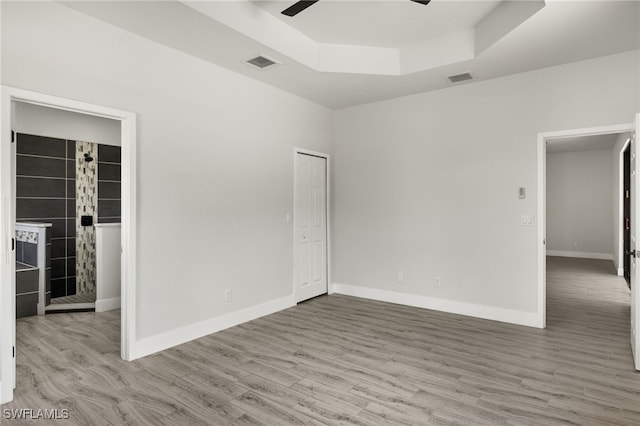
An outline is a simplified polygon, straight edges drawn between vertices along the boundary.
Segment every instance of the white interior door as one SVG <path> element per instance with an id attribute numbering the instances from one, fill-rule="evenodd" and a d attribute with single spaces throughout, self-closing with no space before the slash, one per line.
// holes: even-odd
<path id="1" fill-rule="evenodd" d="M 300 153 L 296 153 L 295 204 L 294 209 L 295 243 L 295 271 L 295 300 L 299 302 L 323 294 L 327 292 L 327 172 L 326 158 Z"/>
<path id="2" fill-rule="evenodd" d="M 638 148 L 637 132 L 640 127 L 640 113 L 635 116 L 635 127 L 631 139 L 631 164 L 630 168 L 631 176 L 630 182 L 631 196 L 631 207 L 630 215 L 631 219 L 630 234 L 630 249 L 632 254 L 630 261 L 631 293 L 631 343 L 635 368 L 640 371 L 640 330 L 638 330 L 640 323 L 640 282 L 640 252 L 637 251 L 640 249 L 640 198 L 638 188 L 638 176 L 640 163 L 638 160 Z"/>

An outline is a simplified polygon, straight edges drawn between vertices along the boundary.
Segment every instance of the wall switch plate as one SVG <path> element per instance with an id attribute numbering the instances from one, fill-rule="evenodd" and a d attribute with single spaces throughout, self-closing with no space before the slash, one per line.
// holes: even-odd
<path id="1" fill-rule="evenodd" d="M 232 296 L 231 290 L 230 289 L 226 289 L 224 293 L 224 300 L 225 302 L 229 302 L 231 300 Z"/>
<path id="2" fill-rule="evenodd" d="M 285 218 L 286 223 L 289 224 L 292 222 L 292 214 L 290 213 L 286 213 Z"/>
<path id="3" fill-rule="evenodd" d="M 519 199 L 525 199 L 525 187 L 519 187 L 518 190 L 518 195 Z"/>
<path id="4" fill-rule="evenodd" d="M 433 283 L 434 287 L 440 287 L 441 285 L 441 278 L 438 276 L 434 276 Z"/>
<path id="5" fill-rule="evenodd" d="M 398 283 L 402 283 L 404 278 L 403 276 L 403 272 L 397 272 L 396 276 L 396 280 Z"/>

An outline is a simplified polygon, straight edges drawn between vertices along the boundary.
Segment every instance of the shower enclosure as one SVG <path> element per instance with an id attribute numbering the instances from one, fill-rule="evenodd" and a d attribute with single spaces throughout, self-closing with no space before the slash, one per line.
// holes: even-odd
<path id="1" fill-rule="evenodd" d="M 90 142 L 69 140 L 24 134 L 18 134 L 16 140 L 16 222 L 50 223 L 51 242 L 50 249 L 50 272 L 45 278 L 50 289 L 51 304 L 46 307 L 47 311 L 59 309 L 92 308 L 96 298 L 96 223 L 120 223 L 120 147 L 98 144 Z"/>

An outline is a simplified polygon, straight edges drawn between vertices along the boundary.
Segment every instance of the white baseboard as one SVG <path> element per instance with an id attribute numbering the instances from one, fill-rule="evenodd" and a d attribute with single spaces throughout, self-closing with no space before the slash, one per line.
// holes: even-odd
<path id="1" fill-rule="evenodd" d="M 594 259 L 601 260 L 609 260 L 614 261 L 614 256 L 610 253 L 602 253 L 580 252 L 571 251 L 551 250 L 547 250 L 546 253 L 549 256 L 567 257 L 578 258 Z"/>
<path id="2" fill-rule="evenodd" d="M 332 286 L 333 293 L 341 294 L 386 302 L 468 316 L 485 319 L 539 328 L 541 323 L 538 315 L 534 312 L 519 311 L 490 306 L 473 304 L 424 296 L 343 284 L 335 283 Z"/>
<path id="3" fill-rule="evenodd" d="M 257 305 L 194 324 L 183 327 L 137 341 L 130 350 L 133 359 L 140 358 L 207 335 L 286 309 L 296 305 L 294 301 L 293 295 L 284 297 Z"/>
<path id="4" fill-rule="evenodd" d="M 633 364 L 636 370 L 640 371 L 640 354 L 637 352 L 640 351 L 640 348 L 636 347 L 636 342 L 638 341 L 636 338 L 636 330 L 633 323 L 631 323 L 631 351 L 633 354 Z"/>
<path id="5" fill-rule="evenodd" d="M 640 350 L 640 348 L 636 347 L 635 343 L 637 342 L 636 337 L 636 331 L 634 327 L 632 325 L 631 330 L 631 342 L 632 350 L 634 357 L 634 365 L 636 370 L 640 371 L 640 355 L 636 352 Z"/>
<path id="6" fill-rule="evenodd" d="M 618 268 L 617 271 L 617 275 L 620 276 L 624 276 L 624 269 L 622 268 Z"/>
<path id="7" fill-rule="evenodd" d="M 121 308 L 121 298 L 119 297 L 114 298 L 97 300 L 96 299 L 95 306 L 95 312 L 104 312 Z"/>

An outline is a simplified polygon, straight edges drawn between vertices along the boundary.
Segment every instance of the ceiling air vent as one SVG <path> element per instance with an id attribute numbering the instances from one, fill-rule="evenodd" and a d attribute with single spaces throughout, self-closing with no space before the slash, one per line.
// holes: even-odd
<path id="1" fill-rule="evenodd" d="M 475 78 L 468 72 L 464 73 L 450 76 L 447 77 L 448 81 L 452 84 L 460 83 L 466 81 L 472 80 Z"/>
<path id="2" fill-rule="evenodd" d="M 258 55 L 258 56 L 245 60 L 245 64 L 246 63 L 251 66 L 259 69 L 263 69 L 276 64 L 279 64 L 279 62 L 273 59 L 267 57 L 263 55 Z"/>

